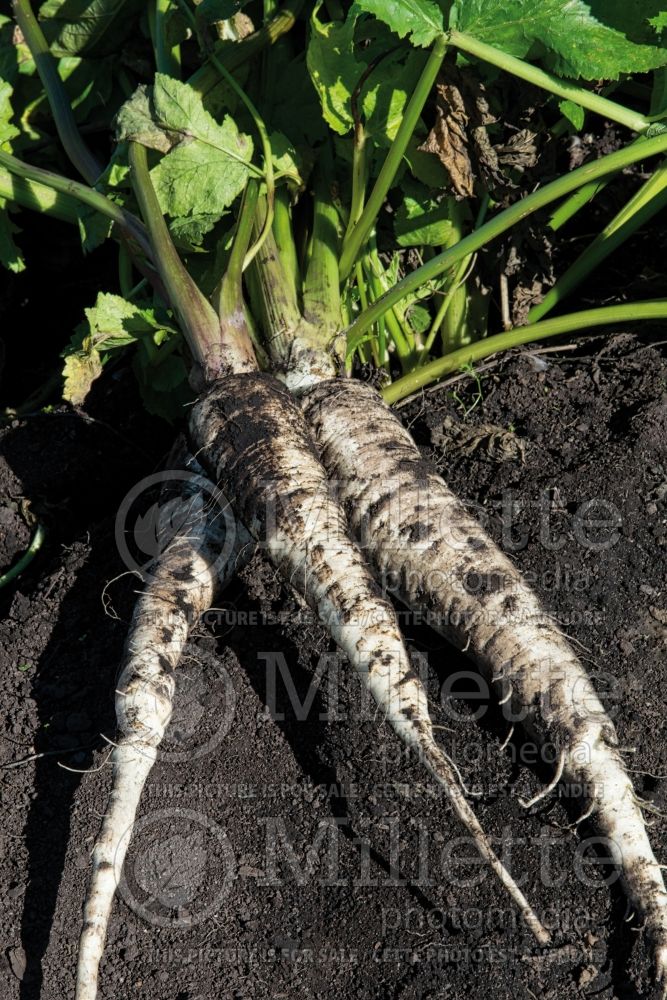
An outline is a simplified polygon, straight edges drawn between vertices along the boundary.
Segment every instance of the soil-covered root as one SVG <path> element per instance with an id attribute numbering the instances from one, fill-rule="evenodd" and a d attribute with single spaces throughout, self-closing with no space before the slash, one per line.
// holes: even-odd
<path id="1" fill-rule="evenodd" d="M 143 787 L 155 760 L 171 715 L 175 684 L 173 676 L 192 627 L 212 604 L 216 594 L 255 548 L 244 529 L 234 525 L 234 538 L 230 538 L 230 518 L 222 517 L 222 504 L 206 502 L 201 493 L 201 468 L 191 459 L 187 467 L 193 478 L 182 481 L 180 494 L 167 501 L 166 508 L 172 525 L 177 526 L 172 538 L 148 570 L 148 582 L 136 603 L 128 633 L 122 667 L 116 690 L 116 712 L 120 736 L 111 755 L 113 773 L 109 804 L 92 854 L 92 870 L 84 907 L 77 971 L 76 1000 L 95 1000 L 99 970 L 112 903 L 121 873 Z"/>
<path id="2" fill-rule="evenodd" d="M 348 512 L 351 527 L 384 586 L 414 610 L 424 614 L 446 637 L 475 660 L 491 682 L 499 683 L 515 718 L 521 718 L 530 737 L 558 758 L 562 782 L 584 790 L 582 815 L 588 814 L 608 843 L 631 905 L 643 919 L 653 949 L 658 979 L 667 983 L 667 895 L 661 870 L 648 839 L 641 809 L 618 751 L 616 729 L 604 709 L 580 660 L 517 570 L 424 459 L 407 431 L 373 388 L 357 381 L 339 379 L 322 383 L 305 396 L 302 405 L 324 463 Z"/>
<path id="3" fill-rule="evenodd" d="M 453 768 L 435 743 L 425 689 L 412 668 L 392 605 L 383 598 L 360 550 L 349 537 L 344 511 L 330 493 L 328 478 L 313 445 L 301 412 L 287 390 L 272 376 L 262 373 L 230 375 L 216 383 L 194 408 L 190 420 L 191 445 L 195 454 L 229 499 L 240 517 L 286 580 L 316 612 L 368 688 L 390 724 L 407 745 L 413 746 L 448 794 L 453 807 L 479 849 L 519 907 L 527 923 L 541 944 L 550 938 L 516 884 L 494 853 L 460 788 Z"/>

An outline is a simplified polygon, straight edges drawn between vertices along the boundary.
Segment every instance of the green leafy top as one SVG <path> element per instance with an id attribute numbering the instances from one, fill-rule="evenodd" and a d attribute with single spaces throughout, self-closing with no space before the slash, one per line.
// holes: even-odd
<path id="1" fill-rule="evenodd" d="M 448 25 L 519 58 L 542 55 L 551 69 L 563 76 L 614 80 L 624 73 L 645 72 L 667 64 L 667 50 L 661 45 L 640 43 L 628 37 L 628 31 L 637 30 L 637 14 L 629 8 L 625 19 L 616 5 L 612 24 L 607 22 L 605 5 L 588 3 L 583 0 L 454 0 Z M 441 8 L 431 0 L 355 0 L 354 9 L 370 13 L 387 24 L 401 38 L 408 36 L 413 45 L 428 46 L 446 29 Z M 652 18 L 647 10 L 643 21 L 659 32 L 665 27 L 665 14 L 658 11 Z"/>
<path id="2" fill-rule="evenodd" d="M 644 72 L 667 64 L 667 50 L 661 47 L 633 42 L 620 30 L 602 22 L 591 12 L 591 5 L 581 0 L 457 0 L 451 11 L 452 26 L 518 57 L 525 57 L 541 50 L 545 52 L 549 66 L 560 75 L 590 79 L 617 79 L 621 73 Z"/>
<path id="3" fill-rule="evenodd" d="M 409 37 L 410 42 L 416 46 L 429 46 L 444 29 L 442 9 L 432 0 L 355 0 L 354 9 L 368 13 L 385 22 L 399 38 Z"/>
<path id="4" fill-rule="evenodd" d="M 322 22 L 319 17 L 320 5 L 316 6 L 311 19 L 311 31 L 307 54 L 307 62 L 312 81 L 319 96 L 323 115 L 330 128 L 339 135 L 347 134 L 354 126 L 353 101 L 356 95 L 357 110 L 363 122 L 366 134 L 382 145 L 393 139 L 399 126 L 405 107 L 423 64 L 423 56 L 397 43 L 397 38 L 378 21 L 360 20 L 361 7 L 355 3 L 345 22 Z"/>
<path id="5" fill-rule="evenodd" d="M 117 117 L 117 136 L 119 140 L 132 140 L 166 154 L 152 170 L 151 175 L 163 212 L 176 219 L 208 217 L 209 229 L 240 194 L 252 173 L 259 173 L 252 165 L 253 145 L 250 137 L 240 132 L 231 117 L 225 116 L 219 124 L 203 106 L 202 98 L 188 85 L 158 72 L 153 87 L 140 86 L 130 100 L 123 105 Z"/>

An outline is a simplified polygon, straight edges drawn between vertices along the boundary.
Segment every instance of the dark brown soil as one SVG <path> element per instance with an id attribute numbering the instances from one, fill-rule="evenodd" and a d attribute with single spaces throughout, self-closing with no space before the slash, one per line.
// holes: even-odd
<path id="1" fill-rule="evenodd" d="M 358 683 L 335 658 L 327 666 L 325 637 L 257 557 L 229 592 L 211 628 L 199 628 L 180 678 L 172 733 L 145 790 L 121 899 L 115 901 L 101 976 L 101 996 L 159 1000 L 303 997 L 449 1000 L 458 997 L 630 997 L 651 995 L 640 930 L 626 916 L 624 900 L 589 840 L 592 830 L 569 831 L 577 807 L 554 794 L 526 812 L 517 797 L 534 795 L 550 772 L 523 763 L 520 736 L 501 749 L 508 727 L 492 704 L 461 697 L 475 688 L 470 678 L 458 680 L 449 709 L 440 698 L 454 672 L 469 669 L 433 632 L 403 616 L 412 647 L 429 661 L 431 698 L 440 735 L 478 798 L 478 814 L 536 908 L 554 930 L 554 947 L 539 953 L 490 875 L 473 862 L 449 809 L 415 761 L 401 751 L 391 731 L 361 701 Z M 3 867 L 0 885 L 0 995 L 7 1000 L 72 997 L 77 940 L 91 851 L 109 789 L 108 747 L 99 734 L 114 738 L 113 688 L 136 583 L 119 556 L 114 531 L 115 513 L 129 488 L 159 465 L 170 436 L 150 421 L 132 425 L 123 383 L 103 402 L 104 425 L 67 411 L 16 421 L 2 431 L 0 477 L 3 566 L 28 544 L 31 513 L 47 524 L 47 542 L 19 582 L 1 592 L 0 707 L 4 723 L 1 778 Z M 667 803 L 665 723 L 667 436 L 667 362 L 646 341 L 623 335 L 581 342 L 577 351 L 518 355 L 435 393 L 401 411 L 425 451 L 440 463 L 454 489 L 485 517 L 492 534 L 508 549 L 580 648 L 617 723 L 639 793 L 663 811 Z M 446 415 L 470 427 L 490 423 L 523 439 L 526 453 L 501 461 L 503 437 L 483 437 L 472 454 L 439 445 Z M 667 861 L 667 837 L 659 821 L 651 832 L 658 856 Z M 290 673 L 276 669 L 276 653 L 283 654 Z"/>

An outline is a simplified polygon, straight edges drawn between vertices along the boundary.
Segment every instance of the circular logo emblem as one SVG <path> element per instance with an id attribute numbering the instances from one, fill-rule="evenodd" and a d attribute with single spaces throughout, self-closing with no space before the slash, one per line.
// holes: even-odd
<path id="1" fill-rule="evenodd" d="M 119 868 L 130 837 L 133 841 L 120 874 L 118 890 L 125 903 L 139 916 L 153 926 L 173 928 L 188 928 L 203 922 L 221 907 L 236 876 L 236 861 L 232 847 L 224 830 L 206 816 L 191 810 L 174 807 L 158 810 L 140 818 L 132 828 L 128 828 L 119 846 L 115 866 Z"/>
<path id="2" fill-rule="evenodd" d="M 138 573 L 144 582 L 151 582 L 157 561 L 174 539 L 178 537 L 188 541 L 204 558 L 201 564 L 201 572 L 219 571 L 228 563 L 237 540 L 237 525 L 231 506 L 219 489 L 204 476 L 181 469 L 162 471 L 145 477 L 128 492 L 118 508 L 115 524 L 115 540 L 121 558 L 128 570 Z"/>

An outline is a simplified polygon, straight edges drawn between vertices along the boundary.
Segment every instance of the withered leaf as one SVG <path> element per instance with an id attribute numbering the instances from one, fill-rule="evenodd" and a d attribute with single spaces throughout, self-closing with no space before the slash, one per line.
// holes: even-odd
<path id="1" fill-rule="evenodd" d="M 505 144 L 496 146 L 499 162 L 520 169 L 527 169 L 535 166 L 538 158 L 538 150 L 535 140 L 537 135 L 528 129 L 521 129 L 509 138 Z"/>
<path id="2" fill-rule="evenodd" d="M 455 192 L 462 197 L 470 197 L 473 193 L 473 175 L 472 166 L 468 152 L 468 141 L 467 132 L 468 118 L 463 98 L 459 89 L 454 83 L 438 82 L 436 86 L 437 103 L 436 108 L 436 121 L 423 144 L 419 147 L 420 151 L 436 154 L 450 175 Z"/>

